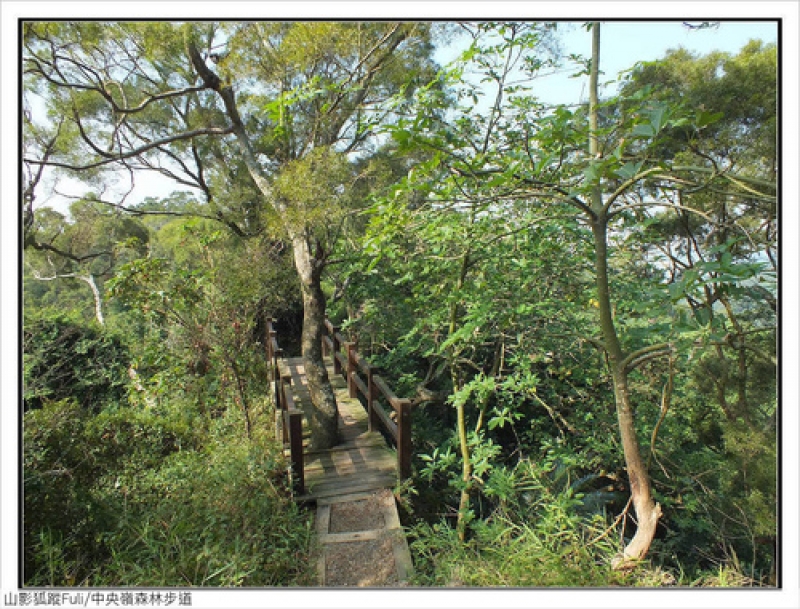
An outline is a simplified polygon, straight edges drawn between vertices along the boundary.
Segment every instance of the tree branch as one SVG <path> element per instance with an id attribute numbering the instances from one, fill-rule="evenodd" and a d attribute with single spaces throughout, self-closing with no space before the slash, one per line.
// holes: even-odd
<path id="1" fill-rule="evenodd" d="M 213 90 L 218 93 L 222 100 L 229 118 L 233 124 L 228 132 L 235 134 L 246 167 L 254 182 L 263 195 L 269 199 L 277 212 L 282 215 L 287 211 L 287 205 L 274 195 L 272 187 L 258 161 L 238 110 L 233 89 L 229 86 L 223 86 L 219 77 L 208 67 L 200 54 L 188 28 L 185 35 L 185 45 L 187 53 L 195 70 L 203 81 L 205 87 Z M 292 234 L 292 239 L 297 236 Z"/>
<path id="2" fill-rule="evenodd" d="M 515 175 L 513 176 L 523 183 L 538 186 L 542 186 L 550 189 L 562 197 L 564 201 L 576 207 L 588 215 L 592 220 L 596 220 L 597 216 L 590 206 L 585 203 L 578 197 L 570 194 L 564 189 L 554 184 L 531 178 L 527 178 L 523 176 Z"/>
<path id="3" fill-rule="evenodd" d="M 36 165 L 44 165 L 66 169 L 74 171 L 83 171 L 97 168 L 115 162 L 122 161 L 126 159 L 133 158 L 153 149 L 178 141 L 186 140 L 201 136 L 210 135 L 226 135 L 234 132 L 234 128 L 208 127 L 178 134 L 160 139 L 124 153 L 112 156 L 103 160 L 83 165 L 76 165 L 60 162 L 50 161 L 46 158 L 42 160 L 28 159 L 24 159 L 25 162 Z"/>
<path id="4" fill-rule="evenodd" d="M 669 343 L 661 343 L 654 345 L 648 346 L 631 353 L 624 358 L 621 365 L 628 372 L 633 370 L 644 362 L 673 353 L 673 346 Z"/>

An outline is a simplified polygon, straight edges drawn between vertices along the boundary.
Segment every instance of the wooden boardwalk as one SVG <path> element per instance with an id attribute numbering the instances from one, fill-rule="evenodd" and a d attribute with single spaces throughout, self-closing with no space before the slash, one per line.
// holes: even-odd
<path id="1" fill-rule="evenodd" d="M 396 451 L 387 446 L 385 439 L 378 431 L 368 432 L 368 419 L 366 411 L 358 399 L 348 397 L 347 385 L 340 376 L 333 374 L 333 367 L 329 364 L 328 373 L 335 391 L 339 413 L 339 444 L 331 449 L 316 451 L 308 451 L 308 426 L 304 423 L 304 444 L 305 480 L 306 492 L 298 499 L 312 501 L 324 498 L 342 496 L 360 492 L 368 492 L 394 487 L 397 481 L 397 462 Z M 295 405 L 306 413 L 311 407 L 302 357 L 284 360 L 292 376 L 292 389 Z"/>
<path id="2" fill-rule="evenodd" d="M 380 433 L 368 430 L 368 414 L 358 399 L 349 397 L 345 380 L 333 373 L 332 363 L 327 370 L 336 394 L 339 413 L 339 445 L 327 450 L 308 450 L 308 426 L 303 422 L 305 491 L 297 500 L 316 504 L 316 530 L 321 549 L 318 567 L 319 585 L 324 586 L 390 587 L 403 585 L 413 570 L 407 542 L 401 526 L 394 497 L 390 490 L 398 481 L 397 452 L 388 446 Z M 295 406 L 303 411 L 305 419 L 311 406 L 302 358 L 289 358 L 280 363 L 292 376 L 291 388 Z"/>

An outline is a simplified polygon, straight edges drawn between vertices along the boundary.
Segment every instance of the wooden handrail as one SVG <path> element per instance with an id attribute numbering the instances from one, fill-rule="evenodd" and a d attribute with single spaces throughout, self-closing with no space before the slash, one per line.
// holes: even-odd
<path id="1" fill-rule="evenodd" d="M 323 337 L 323 354 L 333 357 L 334 373 L 342 376 L 347 382 L 349 396 L 353 398 L 364 397 L 369 418 L 369 430 L 374 431 L 379 424 L 386 430 L 394 441 L 397 448 L 399 474 L 401 479 L 410 478 L 412 449 L 411 434 L 411 416 L 412 400 L 405 398 L 399 398 L 379 375 L 375 374 L 374 369 L 364 356 L 357 352 L 356 343 L 347 340 L 339 333 L 338 329 L 326 318 L 324 325 L 326 333 Z M 394 421 L 379 402 L 381 397 L 395 413 Z"/>
<path id="2" fill-rule="evenodd" d="M 295 407 L 291 386 L 291 374 L 286 370 L 287 374 L 281 374 L 279 360 L 283 355 L 283 351 L 278 345 L 276 332 L 274 328 L 275 319 L 268 319 L 266 326 L 267 337 L 265 344 L 270 379 L 274 386 L 274 395 L 275 405 L 281 425 L 283 446 L 288 446 L 289 450 L 292 483 L 295 493 L 302 495 L 304 491 L 304 459 L 302 441 L 302 410 Z"/>
<path id="3" fill-rule="evenodd" d="M 323 355 L 333 359 L 334 373 L 340 375 L 346 380 L 350 397 L 357 398 L 361 395 L 365 399 L 370 431 L 376 430 L 379 426 L 385 429 L 396 445 L 398 462 L 398 472 L 401 479 L 410 478 L 412 449 L 411 418 L 412 400 L 398 397 L 362 354 L 358 353 L 355 342 L 348 341 L 326 317 L 324 324 L 325 331 L 322 340 Z M 271 380 L 274 384 L 274 396 L 276 407 L 280 414 L 283 442 L 289 447 L 293 482 L 296 492 L 301 495 L 304 490 L 304 469 L 302 439 L 302 411 L 295 407 L 291 390 L 291 375 L 281 375 L 279 360 L 283 357 L 283 351 L 278 344 L 274 319 L 268 319 L 266 326 L 266 335 L 265 347 Z M 394 421 L 381 404 L 382 399 L 395 414 Z"/>

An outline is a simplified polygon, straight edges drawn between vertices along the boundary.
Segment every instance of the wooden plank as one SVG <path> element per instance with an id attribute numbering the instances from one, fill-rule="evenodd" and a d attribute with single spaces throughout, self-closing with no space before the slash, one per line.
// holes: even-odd
<path id="1" fill-rule="evenodd" d="M 347 356 L 341 353 L 341 352 L 337 352 L 333 355 L 341 366 L 342 366 L 343 370 L 347 370 Z"/>
<path id="2" fill-rule="evenodd" d="M 349 447 L 342 446 L 313 453 L 307 453 L 305 461 L 311 466 L 316 462 L 320 463 L 337 462 L 369 462 L 370 459 L 376 459 L 381 460 L 387 458 L 392 458 L 396 453 L 392 450 L 374 443 L 366 443 L 359 445 L 353 445 Z"/>
<path id="3" fill-rule="evenodd" d="M 346 492 L 354 492 L 356 486 L 367 485 L 373 486 L 377 484 L 377 488 L 384 488 L 382 485 L 388 481 L 392 482 L 387 486 L 392 486 L 396 479 L 396 473 L 392 472 L 370 472 L 368 475 L 363 473 L 329 477 L 318 481 L 313 485 L 307 484 L 310 493 L 315 494 L 321 491 L 330 489 L 337 491 L 341 490 L 342 495 L 345 488 L 351 489 Z"/>
<path id="4" fill-rule="evenodd" d="M 362 395 L 367 396 L 368 394 L 368 388 L 367 386 L 357 373 L 353 372 L 352 375 L 352 379 L 355 385 L 361 393 Z"/>
<path id="5" fill-rule="evenodd" d="M 372 451 L 367 453 L 366 457 L 362 454 L 351 454 L 352 451 L 345 451 L 337 453 L 332 456 L 322 455 L 320 459 L 306 460 L 305 465 L 305 471 L 310 475 L 318 471 L 326 471 L 331 472 L 335 470 L 341 471 L 342 468 L 365 469 L 396 469 L 396 461 L 389 452 L 384 451 L 378 452 Z"/>
<path id="6" fill-rule="evenodd" d="M 375 434 L 365 433 L 351 439 L 348 443 L 338 445 L 328 449 L 317 449 L 307 450 L 305 454 L 311 457 L 315 457 L 328 452 L 339 452 L 352 450 L 355 448 L 365 448 L 374 447 L 393 452 L 390 448 L 386 446 L 385 442 L 380 434 Z"/>
<path id="7" fill-rule="evenodd" d="M 353 357 L 355 363 L 364 375 L 368 375 L 370 370 L 371 370 L 371 366 L 367 360 L 363 356 L 357 352 L 354 352 Z"/>
<path id="8" fill-rule="evenodd" d="M 360 473 L 366 474 L 370 472 L 395 473 L 397 470 L 395 461 L 390 459 L 382 459 L 367 468 L 358 463 L 350 462 L 318 462 L 311 465 L 307 465 L 304 469 L 306 481 L 310 482 L 320 480 L 327 477 L 339 476 Z"/>
<path id="9" fill-rule="evenodd" d="M 338 503 L 342 503 L 359 501 L 371 499 L 375 498 L 375 491 L 368 491 L 366 492 L 359 492 L 346 495 L 334 496 L 323 498 L 320 499 L 317 505 L 322 506 L 330 505 Z"/>
<path id="10" fill-rule="evenodd" d="M 378 375 L 373 375 L 373 381 L 375 385 L 390 403 L 393 405 L 393 402 L 398 399 L 392 390 L 391 390 L 383 379 L 383 378 Z"/>
<path id="11" fill-rule="evenodd" d="M 376 491 L 391 487 L 396 483 L 396 475 L 392 474 L 382 474 L 378 476 L 372 476 L 368 478 L 361 476 L 357 476 L 347 480 L 337 480 L 324 484 L 319 484 L 313 487 L 307 484 L 307 497 L 312 498 L 327 497 L 367 491 Z"/>
<path id="12" fill-rule="evenodd" d="M 317 502 L 321 499 L 337 496 L 339 492 L 355 493 L 358 492 L 376 492 L 388 487 L 384 482 L 380 484 L 363 484 L 346 488 L 341 491 L 330 489 L 325 489 L 307 493 L 304 495 L 294 497 L 297 503 Z"/>
<path id="13" fill-rule="evenodd" d="M 352 469 L 333 472 L 314 472 L 310 473 L 306 472 L 305 482 L 307 487 L 313 490 L 317 488 L 339 484 L 346 484 L 352 481 L 363 480 L 369 480 L 376 477 L 387 478 L 397 478 L 397 471 L 393 468 L 384 468 L 366 471 L 364 470 Z"/>
<path id="14" fill-rule="evenodd" d="M 373 404 L 373 411 L 377 416 L 384 426 L 390 433 L 397 442 L 398 433 L 398 429 L 397 425 L 389 416 L 381 405 L 380 405 L 377 400 Z"/>
<path id="15" fill-rule="evenodd" d="M 393 468 L 385 468 L 366 471 L 364 470 L 346 470 L 334 472 L 313 472 L 310 474 L 306 471 L 305 482 L 305 486 L 312 491 L 319 488 L 337 485 L 345 485 L 355 481 L 363 480 L 368 481 L 372 479 L 390 479 L 394 482 L 387 486 L 393 486 L 397 476 L 397 471 Z"/>
<path id="16" fill-rule="evenodd" d="M 279 373 L 281 377 L 288 377 L 292 376 L 291 366 L 288 360 L 278 359 L 278 367 Z"/>
<path id="17" fill-rule="evenodd" d="M 311 487 L 313 484 L 317 486 L 327 484 L 341 483 L 343 481 L 360 477 L 366 480 L 373 476 L 383 476 L 387 475 L 394 476 L 397 474 L 397 470 L 393 467 L 386 466 L 382 468 L 368 469 L 356 467 L 346 468 L 343 467 L 341 471 L 331 470 L 326 471 L 318 468 L 306 477 L 307 486 Z"/>
<path id="18" fill-rule="evenodd" d="M 379 539 L 385 536 L 386 531 L 382 529 L 376 529 L 363 531 L 340 533 L 331 533 L 319 535 L 318 539 L 323 544 L 352 542 L 367 541 Z"/>

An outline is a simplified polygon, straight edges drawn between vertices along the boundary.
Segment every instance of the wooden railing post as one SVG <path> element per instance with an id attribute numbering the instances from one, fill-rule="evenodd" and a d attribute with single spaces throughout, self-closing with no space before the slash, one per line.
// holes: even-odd
<path id="1" fill-rule="evenodd" d="M 331 324 L 326 315 L 323 324 L 321 345 L 323 358 L 330 356 L 329 350 L 330 348 L 326 339 L 331 339 L 331 332 L 330 330 Z"/>
<path id="2" fill-rule="evenodd" d="M 368 389 L 366 398 L 367 402 L 368 422 L 368 430 L 371 432 L 376 430 L 378 426 L 379 420 L 375 407 L 375 402 L 378 396 L 378 391 L 374 383 L 373 376 L 373 370 L 370 365 L 367 372 L 367 387 Z"/>
<path id="3" fill-rule="evenodd" d="M 302 411 L 293 407 L 291 410 L 287 411 L 290 443 L 290 455 L 293 478 L 293 483 L 296 493 L 302 495 L 304 491 L 304 464 L 302 440 Z"/>
<path id="4" fill-rule="evenodd" d="M 288 405 L 287 392 L 292 391 L 289 387 L 291 380 L 290 376 L 283 378 L 279 378 L 276 384 L 277 394 L 277 408 L 280 413 L 282 424 L 282 438 L 284 445 L 290 444 L 290 437 L 286 419 L 286 414 L 288 410 Z"/>
<path id="5" fill-rule="evenodd" d="M 330 329 L 331 331 L 331 336 L 333 356 L 333 365 L 334 373 L 338 375 L 342 375 L 342 370 L 341 365 L 339 361 L 336 356 L 340 352 L 341 346 L 338 337 L 338 327 L 331 325 Z"/>
<path id="6" fill-rule="evenodd" d="M 273 370 L 273 382 L 275 390 L 275 405 L 276 409 L 282 408 L 281 401 L 280 384 L 282 383 L 278 362 L 279 357 L 282 356 L 282 349 L 278 349 L 273 351 L 273 360 L 272 364 Z"/>
<path id="7" fill-rule="evenodd" d="M 356 372 L 355 351 L 356 345 L 352 342 L 345 343 L 347 355 L 347 383 L 349 395 L 350 398 L 357 398 L 357 388 L 355 382 L 354 375 Z"/>
<path id="8" fill-rule="evenodd" d="M 270 381 L 274 383 L 274 391 L 275 409 L 281 409 L 280 400 L 281 398 L 279 385 L 281 381 L 278 363 L 278 359 L 283 355 L 282 349 L 278 348 L 277 337 L 277 332 L 274 327 L 277 320 L 273 318 L 267 319 L 266 334 L 266 352 L 267 356 Z"/>
<path id="9" fill-rule="evenodd" d="M 286 375 L 282 375 L 278 361 L 283 355 L 283 351 L 278 347 L 277 333 L 274 327 L 276 320 L 267 319 L 267 340 L 266 351 L 271 380 L 274 384 L 274 396 L 277 419 L 280 423 L 282 439 L 285 449 L 288 445 L 293 487 L 298 496 L 304 493 L 304 460 L 302 438 L 302 410 L 295 407 L 291 389 L 292 378 L 289 370 L 285 369 Z"/>
<path id="10" fill-rule="evenodd" d="M 397 443 L 398 465 L 399 475 L 401 480 L 411 477 L 411 458 L 412 452 L 411 429 L 411 399 L 404 398 L 397 401 Z"/>

